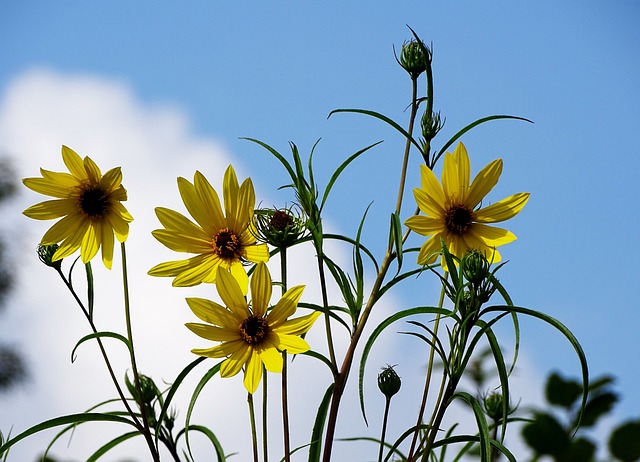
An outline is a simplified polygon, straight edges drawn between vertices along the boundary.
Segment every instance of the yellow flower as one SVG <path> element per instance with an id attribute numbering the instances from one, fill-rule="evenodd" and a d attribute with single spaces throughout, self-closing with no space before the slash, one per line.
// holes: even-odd
<path id="1" fill-rule="evenodd" d="M 529 193 L 518 193 L 486 207 L 478 208 L 484 197 L 493 189 L 502 172 L 502 159 L 496 159 L 482 169 L 470 185 L 470 164 L 467 152 L 463 144 L 459 143 L 453 154 L 446 153 L 442 175 L 442 186 L 438 181 L 434 173 L 426 165 L 421 165 L 421 188 L 414 189 L 414 195 L 420 209 L 426 216 L 416 215 L 406 220 L 405 225 L 412 230 L 424 236 L 431 236 L 421 247 L 418 257 L 418 265 L 435 262 L 435 253 L 441 251 L 441 239 L 445 242 L 451 254 L 461 258 L 470 248 L 481 251 L 489 261 L 499 262 L 502 258 L 496 248 L 515 240 L 516 236 L 508 230 L 486 225 L 507 220 L 519 213 L 529 199 Z M 443 257 L 441 266 L 446 267 Z"/>
<path id="2" fill-rule="evenodd" d="M 272 292 L 272 282 L 267 266 L 263 263 L 258 263 L 251 279 L 251 291 L 252 301 L 250 309 L 236 279 L 227 271 L 218 267 L 217 272 L 217 290 L 226 307 L 209 300 L 200 298 L 187 298 L 187 303 L 195 315 L 208 324 L 190 323 L 185 324 L 193 332 L 204 339 L 223 342 L 211 348 L 191 350 L 197 355 L 213 358 L 228 358 L 221 364 L 220 373 L 222 377 L 235 376 L 245 366 L 244 384 L 249 393 L 254 393 L 260 383 L 263 364 L 267 371 L 279 373 L 283 369 L 283 359 L 280 350 L 293 354 L 305 353 L 310 348 L 307 342 L 299 336 L 309 330 L 321 312 L 317 312 L 293 319 L 287 319 L 294 314 L 305 286 L 296 286 L 288 290 L 271 310 L 267 311 Z"/>
<path id="3" fill-rule="evenodd" d="M 247 294 L 248 278 L 243 265 L 244 261 L 255 262 L 266 262 L 269 258 L 267 244 L 257 244 L 252 222 L 255 203 L 255 194 L 251 180 L 247 178 L 240 187 L 233 168 L 229 166 L 224 175 L 223 189 L 225 209 L 223 213 L 218 195 L 208 181 L 200 172 L 196 171 L 193 184 L 183 178 L 178 178 L 178 186 L 183 202 L 196 223 L 175 211 L 160 207 L 155 209 L 158 219 L 165 228 L 153 231 L 154 237 L 173 251 L 199 254 L 188 259 L 162 263 L 149 270 L 149 275 L 174 277 L 173 286 L 191 286 L 203 283 L 215 283 L 218 266 L 227 269 L 238 280 L 243 292 Z"/>
<path id="4" fill-rule="evenodd" d="M 127 200 L 127 192 L 121 184 L 122 176 L 120 167 L 114 168 L 102 175 L 97 165 L 88 157 L 82 158 L 70 148 L 62 145 L 62 154 L 63 160 L 70 173 L 48 171 L 40 168 L 42 178 L 23 178 L 24 185 L 36 192 L 57 198 L 31 206 L 23 212 L 28 217 L 40 220 L 61 219 L 46 232 L 41 241 L 41 245 L 61 244 L 52 257 L 52 261 L 57 261 L 70 255 L 80 248 L 82 261 L 87 264 L 102 247 L 102 258 L 106 267 L 110 269 L 113 261 L 114 233 L 119 242 L 123 242 L 128 238 L 129 224 L 133 219 L 121 202 Z"/>

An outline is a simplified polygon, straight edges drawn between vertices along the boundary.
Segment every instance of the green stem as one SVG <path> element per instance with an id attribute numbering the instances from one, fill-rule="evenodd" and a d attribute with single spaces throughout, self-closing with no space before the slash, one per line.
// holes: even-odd
<path id="1" fill-rule="evenodd" d="M 422 400 L 417 420 L 416 427 L 412 440 L 408 457 L 409 461 L 413 456 L 418 438 L 420 426 L 423 419 L 430 387 L 435 355 L 435 348 L 432 346 L 430 350 L 427 370 Z M 434 345 L 436 338 L 440 321 L 440 314 L 437 314 L 435 321 L 432 339 Z M 439 300 L 438 308 L 442 308 L 444 302 L 445 290 L 444 282 L 443 284 Z M 448 273 L 445 271 L 445 280 L 448 279 Z"/>
<path id="2" fill-rule="evenodd" d="M 396 209 L 396 214 L 399 214 L 401 210 L 404 193 L 409 157 L 411 146 L 411 139 L 407 137 L 405 148 L 401 173 Z M 412 77 L 412 97 L 411 114 L 410 116 L 408 133 L 411 135 L 413 132 L 415 120 L 418 108 L 417 95 L 417 77 Z"/>
<path id="3" fill-rule="evenodd" d="M 291 453 L 290 446 L 289 413 L 288 415 L 288 386 L 287 363 L 287 354 L 286 350 L 282 352 L 283 365 L 282 374 L 282 388 L 281 392 L 282 396 L 283 432 L 284 458 L 284 462 L 290 462 Z M 287 287 L 287 250 L 285 246 L 280 249 L 280 255 L 282 294 L 286 293 Z"/>
<path id="4" fill-rule="evenodd" d="M 378 462 L 382 462 L 382 458 L 384 449 L 384 443 L 385 439 L 388 420 L 389 411 L 390 407 L 391 397 L 386 397 L 385 408 L 384 412 L 382 429 L 381 433 L 378 460 Z"/>
<path id="5" fill-rule="evenodd" d="M 361 337 L 372 310 L 379 297 L 378 292 L 382 286 L 385 277 L 390 266 L 396 255 L 393 251 L 393 242 L 390 242 L 366 303 L 353 334 L 340 369 L 334 379 L 334 385 L 327 422 L 323 454 L 323 462 L 330 462 L 336 424 L 341 398 L 345 388 L 353 361 L 357 345 Z M 318 256 L 321 284 L 323 291 L 323 299 L 325 306 L 325 323 L 327 327 L 327 332 L 330 333 L 330 327 L 326 296 L 326 286 L 324 282 L 324 273 L 321 255 L 319 251 Z M 417 95 L 413 90 L 413 82 L 412 85 L 413 100 L 408 132 L 410 138 L 412 137 L 417 111 Z M 408 138 L 405 148 L 404 159 L 408 159 L 411 144 Z M 332 346 L 332 342 L 329 343 L 332 364 L 336 365 L 335 357 Z M 402 197 L 404 193 L 404 180 L 400 182 L 398 197 Z M 407 161 L 403 165 L 402 179 L 406 178 Z M 402 200 L 398 199 L 395 212 L 399 214 Z M 407 233 L 403 239 L 407 237 Z"/>
<path id="6" fill-rule="evenodd" d="M 138 396 L 142 398 L 142 393 L 139 373 L 136 360 L 133 339 L 133 335 L 130 311 L 130 302 L 128 282 L 128 276 L 126 254 L 125 243 L 121 242 L 122 266 L 123 285 L 124 297 L 125 319 L 127 333 L 127 337 L 129 341 L 130 360 L 134 377 L 134 383 Z M 144 428 L 143 434 L 147 442 L 154 461 L 160 462 L 160 458 L 149 426 L 148 417 L 143 403 L 140 403 L 140 410 L 143 428 Z"/>
<path id="7" fill-rule="evenodd" d="M 252 442 L 253 452 L 253 458 L 254 462 L 259 462 L 258 453 L 258 446 L 256 424 L 254 408 L 253 397 L 254 396 L 250 393 L 247 394 L 247 399 L 249 410 L 250 423 L 251 431 Z"/>
<path id="8" fill-rule="evenodd" d="M 128 413 L 132 418 L 136 424 L 136 428 L 140 431 L 142 431 L 142 424 L 140 423 L 136 414 L 130 406 L 116 377 L 105 348 L 101 338 L 96 336 L 96 340 L 106 365 L 108 372 L 120 399 L 125 407 Z M 80 307 L 88 322 L 94 335 L 98 333 L 97 329 L 90 314 L 77 294 L 70 281 L 66 278 L 61 269 L 56 267 L 57 272 L 74 298 L 76 302 Z"/>
<path id="9" fill-rule="evenodd" d="M 262 402 L 262 434 L 263 440 L 262 444 L 263 448 L 263 456 L 264 462 L 268 462 L 268 378 L 266 369 L 263 364 L 262 368 L 263 372 L 262 389 L 263 393 Z"/>

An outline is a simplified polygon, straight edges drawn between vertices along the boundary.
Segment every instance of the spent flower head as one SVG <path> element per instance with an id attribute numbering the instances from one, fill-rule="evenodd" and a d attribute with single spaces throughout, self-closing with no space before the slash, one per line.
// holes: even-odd
<path id="1" fill-rule="evenodd" d="M 102 260 L 107 268 L 111 268 L 113 259 L 114 235 L 120 243 L 127 239 L 129 231 L 129 224 L 133 219 L 121 202 L 127 200 L 127 192 L 121 184 L 122 176 L 120 167 L 112 168 L 103 175 L 95 162 L 88 157 L 82 158 L 70 148 L 62 146 L 62 158 L 70 173 L 56 172 L 40 169 L 42 178 L 23 178 L 24 185 L 36 192 L 56 198 L 29 207 L 22 213 L 31 218 L 41 220 L 60 219 L 42 237 L 40 245 L 60 244 L 50 261 L 57 261 L 69 256 L 79 249 L 83 263 L 88 263 L 102 248 Z"/>
<path id="2" fill-rule="evenodd" d="M 207 324 L 187 322 L 186 326 L 197 335 L 205 339 L 222 343 L 213 347 L 191 350 L 197 355 L 213 358 L 228 358 L 221 364 L 220 373 L 222 377 L 236 376 L 244 367 L 244 386 L 250 394 L 255 392 L 261 380 L 263 365 L 268 371 L 278 373 L 282 371 L 283 365 L 282 350 L 294 354 L 304 353 L 309 350 L 309 344 L 299 336 L 308 331 L 321 313 L 316 312 L 293 319 L 289 319 L 295 312 L 305 286 L 299 285 L 287 290 L 273 308 L 268 310 L 272 292 L 272 279 L 265 263 L 258 263 L 251 279 L 251 306 L 249 306 L 238 282 L 229 272 L 219 267 L 217 271 L 216 288 L 225 306 L 203 298 L 187 298 L 187 303 L 195 315 Z"/>
<path id="3" fill-rule="evenodd" d="M 267 245 L 256 242 L 253 220 L 255 197 L 253 185 L 249 177 L 239 186 L 234 169 L 230 165 L 225 173 L 223 183 L 224 213 L 218 194 L 201 172 L 195 171 L 193 184 L 184 178 L 178 178 L 178 187 L 185 206 L 195 221 L 195 223 L 176 211 L 161 207 L 155 209 L 158 219 L 165 228 L 152 231 L 153 236 L 168 248 L 177 252 L 193 253 L 198 255 L 187 259 L 160 263 L 149 270 L 149 275 L 174 277 L 173 286 L 192 286 L 202 283 L 215 283 L 219 266 L 228 271 L 237 279 L 244 294 L 247 294 L 248 278 L 243 263 L 248 262 L 266 262 L 270 258 Z"/>
<path id="4" fill-rule="evenodd" d="M 507 220 L 519 213 L 529 199 L 529 193 L 521 193 L 515 194 L 486 207 L 480 207 L 481 201 L 493 189 L 502 172 L 502 160 L 498 159 L 485 166 L 470 183 L 470 161 L 464 144 L 459 143 L 453 154 L 446 152 L 442 174 L 442 183 L 439 182 L 432 170 L 421 164 L 421 187 L 414 189 L 414 195 L 420 210 L 424 215 L 415 215 L 405 221 L 406 226 L 419 234 L 430 237 L 422 244 L 418 257 L 418 264 L 422 265 L 434 262 L 444 242 L 452 255 L 460 258 L 470 249 L 480 250 L 491 262 L 499 262 L 501 257 L 496 247 L 515 241 L 516 236 L 508 230 L 487 225 Z M 443 256 L 440 262 L 446 270 L 446 262 Z"/>

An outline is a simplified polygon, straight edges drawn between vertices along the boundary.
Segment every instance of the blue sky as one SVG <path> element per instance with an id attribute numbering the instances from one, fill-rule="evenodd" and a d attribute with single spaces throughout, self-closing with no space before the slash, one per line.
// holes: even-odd
<path id="1" fill-rule="evenodd" d="M 144 170 L 144 162 L 157 162 L 151 170 L 162 173 L 165 161 L 171 177 L 193 173 L 193 158 L 180 165 L 182 153 L 178 144 L 170 161 L 163 156 L 139 158 L 135 147 L 108 137 L 102 126 L 67 126 L 63 133 L 27 132 L 31 116 L 25 103 L 19 125 L 10 104 L 27 79 L 46 74 L 60 85 L 97 81 L 120 88 L 149 114 L 164 114 L 196 144 L 217 150 L 226 163 L 201 166 L 211 178 L 221 177 L 229 159 L 271 200 L 284 201 L 289 197 L 274 190 L 287 180 L 273 158 L 240 137 L 259 138 L 285 153 L 291 140 L 305 153 L 321 137 L 316 159 L 320 183 L 344 157 L 375 141 L 386 141 L 352 166 L 329 204 L 328 219 L 340 232 L 354 232 L 359 217 L 371 200 L 375 200 L 370 216 L 371 226 L 365 235 L 373 247 L 382 248 L 385 238 L 375 230 L 386 227 L 388 210 L 394 202 L 402 139 L 378 121 L 361 116 L 340 114 L 326 119 L 335 108 L 365 108 L 379 111 L 402 123 L 408 118 L 409 82 L 392 56 L 413 29 L 434 48 L 435 107 L 446 117 L 446 126 L 434 144 L 439 145 L 464 125 L 487 114 L 510 114 L 530 118 L 535 124 L 501 120 L 478 128 L 463 138 L 470 153 L 474 172 L 496 157 L 504 158 L 504 174 L 489 200 L 495 201 L 515 192 L 531 191 L 528 207 L 509 225 L 519 238 L 501 253 L 511 262 L 500 272 L 516 303 L 541 310 L 562 320 L 582 341 L 594 375 L 613 372 L 624 398 L 618 407 L 619 417 L 638 416 L 640 401 L 634 387 L 640 379 L 636 360 L 640 347 L 636 286 L 640 282 L 638 230 L 640 226 L 637 180 L 640 165 L 634 140 L 640 118 L 640 29 L 640 8 L 634 1 L 436 2 L 290 2 L 282 3 L 210 1 L 170 2 L 22 2 L 0 3 L 0 103 L 4 107 L 2 152 L 16 158 L 22 175 L 35 175 L 38 166 L 59 169 L 59 145 L 63 142 L 87 155 L 106 145 L 118 147 L 113 157 L 129 177 L 144 178 L 158 205 L 176 202 L 175 182 L 159 186 Z M 555 368 L 575 377 L 579 370 L 572 351 L 558 334 L 536 322 L 523 322 L 522 348 L 538 373 Z M 43 117 L 82 120 L 86 100 L 57 101 L 57 106 L 39 106 L 31 126 L 36 128 Z M 12 305 L 1 319 L 17 323 Z M 418 158 L 408 180 L 416 186 Z M 38 139 L 37 149 L 51 157 L 28 151 Z M 149 130 L 147 137 L 169 136 Z"/>

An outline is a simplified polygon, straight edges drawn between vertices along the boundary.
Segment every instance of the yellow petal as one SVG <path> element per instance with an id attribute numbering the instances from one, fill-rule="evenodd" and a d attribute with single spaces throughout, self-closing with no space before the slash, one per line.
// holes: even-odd
<path id="1" fill-rule="evenodd" d="M 208 299 L 191 297 L 186 299 L 189 307 L 196 316 L 203 321 L 226 328 L 237 328 L 244 319 L 236 316 L 226 308 Z"/>
<path id="2" fill-rule="evenodd" d="M 243 295 L 246 295 L 248 291 L 248 285 L 249 283 L 248 276 L 245 270 L 244 265 L 239 261 L 237 261 L 228 266 L 232 276 L 237 282 Z"/>
<path id="3" fill-rule="evenodd" d="M 101 241 L 102 255 L 102 259 L 104 264 L 106 268 L 111 269 L 113 260 L 114 246 L 114 240 L 113 229 L 110 224 L 106 219 L 101 222 L 102 230 L 101 234 L 102 236 Z"/>
<path id="4" fill-rule="evenodd" d="M 269 348 L 261 348 L 258 352 L 260 359 L 264 365 L 267 370 L 274 373 L 281 373 L 283 368 L 283 359 L 281 354 L 274 346 Z"/>
<path id="5" fill-rule="evenodd" d="M 292 354 L 300 354 L 310 350 L 310 348 L 307 342 L 299 336 L 295 335 L 282 334 L 277 332 L 273 332 L 274 336 L 276 340 L 278 348 L 282 351 L 286 351 Z"/>
<path id="6" fill-rule="evenodd" d="M 279 334 L 294 335 L 300 335 L 306 333 L 310 329 L 321 313 L 317 311 L 307 315 L 285 321 L 277 326 L 273 331 Z M 279 349 L 282 349 L 280 345 L 276 344 Z"/>
<path id="7" fill-rule="evenodd" d="M 81 247 L 81 258 L 84 264 L 85 263 L 89 262 L 97 253 L 99 249 L 99 244 L 101 240 L 101 228 L 90 223 L 83 237 Z"/>
<path id="8" fill-rule="evenodd" d="M 225 342 L 221 344 L 217 345 L 213 347 L 200 349 L 191 349 L 192 353 L 202 356 L 213 358 L 220 358 L 229 356 L 247 346 L 243 340 L 237 340 L 235 341 Z M 240 364 L 241 368 L 244 363 Z"/>
<path id="9" fill-rule="evenodd" d="M 59 247 L 55 253 L 54 252 L 53 261 L 68 257 L 81 247 L 84 235 L 90 226 L 87 220 L 80 220 L 73 230 L 59 245 Z M 71 217 L 66 217 L 54 225 L 54 227 L 65 219 Z"/>
<path id="10" fill-rule="evenodd" d="M 244 385 L 248 392 L 252 394 L 256 391 L 259 385 L 261 379 L 262 373 L 262 362 L 257 352 L 251 349 L 251 353 L 246 364 L 245 376 L 244 377 Z"/>
<path id="11" fill-rule="evenodd" d="M 241 339 L 238 327 L 234 329 L 229 329 L 211 325 L 198 323 L 186 323 L 185 326 L 194 333 L 200 337 L 208 340 L 226 342 L 237 340 Z"/>
<path id="12" fill-rule="evenodd" d="M 72 175 L 79 179 L 88 179 L 86 171 L 82 159 L 75 151 L 70 148 L 66 146 L 62 146 L 62 153 L 63 161 Z"/>
<path id="13" fill-rule="evenodd" d="M 290 316 L 294 314 L 296 310 L 304 289 L 305 285 L 298 285 L 287 290 L 268 315 L 268 321 L 270 325 L 277 326 L 285 321 Z"/>
<path id="14" fill-rule="evenodd" d="M 45 201 L 28 208 L 22 213 L 29 218 L 42 220 L 55 219 L 77 212 L 77 207 L 75 201 L 64 199 L 59 199 L 55 200 Z"/>
<path id="15" fill-rule="evenodd" d="M 193 236 L 205 240 L 211 240 L 213 234 L 208 234 L 200 227 L 178 212 L 162 207 L 156 207 L 155 212 L 160 222 L 167 230 L 176 232 L 176 233 L 187 236 Z"/>
<path id="16" fill-rule="evenodd" d="M 226 361 L 221 364 L 220 373 L 222 377 L 229 377 L 234 376 L 239 372 L 249 359 L 252 353 L 252 349 L 242 341 L 233 343 L 236 349 Z M 228 342 L 222 345 L 227 345 L 233 342 Z"/>
<path id="17" fill-rule="evenodd" d="M 233 229 L 239 234 L 245 230 L 249 223 L 254 212 L 255 204 L 255 195 L 253 185 L 251 179 L 245 179 L 240 187 L 238 197 L 236 214 L 235 215 L 235 224 Z"/>
<path id="18" fill-rule="evenodd" d="M 269 259 L 269 252 L 267 244 L 256 244 L 244 247 L 245 257 L 248 261 L 256 263 L 263 262 L 267 262 Z"/>
<path id="19" fill-rule="evenodd" d="M 476 221 L 483 223 L 493 223 L 507 220 L 519 213 L 529 200 L 529 193 L 519 193 L 510 196 L 498 202 L 483 208 L 475 212 Z"/>
<path id="20" fill-rule="evenodd" d="M 216 270 L 219 266 L 219 261 L 215 256 L 208 254 L 198 255 L 187 260 L 189 266 L 178 274 L 176 276 L 171 285 L 175 287 L 190 287 L 205 282 L 213 282 L 214 280 Z"/>
<path id="21" fill-rule="evenodd" d="M 419 265 L 432 264 L 436 259 L 436 253 L 442 251 L 441 242 L 441 236 L 439 233 L 434 235 L 426 241 L 425 241 L 421 247 L 418 255 L 417 262 Z"/>
<path id="22" fill-rule="evenodd" d="M 44 235 L 41 241 L 41 245 L 49 245 L 61 242 L 74 234 L 78 234 L 78 248 L 80 244 L 82 236 L 87 228 L 88 223 L 81 214 L 71 214 L 64 217 L 54 224 Z"/>
<path id="23" fill-rule="evenodd" d="M 229 228 L 235 231 L 237 229 L 236 224 L 237 204 L 239 187 L 237 178 L 233 167 L 230 165 L 225 172 L 223 182 L 223 190 L 225 214 Z"/>
<path id="24" fill-rule="evenodd" d="M 67 176 L 64 182 L 56 181 L 46 178 L 26 178 L 22 180 L 23 184 L 30 189 L 41 194 L 58 198 L 64 199 L 69 197 L 71 193 L 71 189 L 79 184 L 77 179 L 68 174 L 58 174 Z"/>
<path id="25" fill-rule="evenodd" d="M 502 171 L 503 164 L 501 159 L 496 159 L 483 168 L 476 176 L 471 184 L 469 192 L 464 203 L 469 209 L 474 209 L 493 188 L 497 183 Z"/>
<path id="26" fill-rule="evenodd" d="M 219 266 L 217 269 L 216 278 L 216 288 L 225 305 L 238 316 L 246 318 L 250 314 L 248 310 L 247 303 L 237 280 L 225 269 Z"/>
<path id="27" fill-rule="evenodd" d="M 177 252 L 202 254 L 212 252 L 211 239 L 205 239 L 201 236 L 186 235 L 173 230 L 159 229 L 152 231 L 152 234 L 155 238 L 169 249 Z"/>
<path id="28" fill-rule="evenodd" d="M 99 183 L 101 179 L 102 175 L 100 170 L 96 163 L 91 159 L 89 157 L 85 157 L 83 161 L 84 167 L 87 176 L 90 184 L 94 185 Z"/>
<path id="29" fill-rule="evenodd" d="M 120 185 L 122 181 L 122 173 L 120 167 L 116 167 L 107 171 L 100 181 L 101 187 L 106 191 L 112 192 L 117 190 Z"/>
<path id="30" fill-rule="evenodd" d="M 470 228 L 469 233 L 481 240 L 486 245 L 490 247 L 497 247 L 501 245 L 507 244 L 516 240 L 516 236 L 511 232 L 505 229 L 486 225 L 478 223 L 473 223 Z"/>
<path id="31" fill-rule="evenodd" d="M 194 175 L 194 183 L 196 192 L 208 216 L 207 220 L 214 228 L 221 229 L 228 227 L 223 213 L 219 197 L 217 193 L 203 174 L 198 171 L 196 171 Z"/>
<path id="32" fill-rule="evenodd" d="M 406 226 L 413 231 L 424 236 L 429 236 L 435 233 L 444 231 L 444 226 L 442 220 L 426 216 L 420 216 L 416 215 L 409 218 L 405 221 L 405 226 Z"/>
<path id="33" fill-rule="evenodd" d="M 205 207 L 196 191 L 195 186 L 185 179 L 180 177 L 178 180 L 178 188 L 184 204 L 190 214 L 200 226 L 199 231 L 193 231 L 194 233 L 198 232 L 205 235 L 211 236 L 215 235 L 218 231 L 224 227 L 224 223 L 212 223 L 210 215 Z M 195 225 L 190 222 L 191 226 L 197 228 Z M 163 223 L 163 225 L 168 226 Z"/>
<path id="34" fill-rule="evenodd" d="M 446 197 L 454 200 L 456 199 L 461 202 L 465 199 L 469 188 L 470 174 L 470 164 L 468 155 L 466 149 L 462 143 L 459 142 L 453 154 L 445 153 L 444 165 L 442 175 L 442 186 Z"/>
<path id="35" fill-rule="evenodd" d="M 251 279 L 251 287 L 252 309 L 254 315 L 262 317 L 265 315 L 272 295 L 272 280 L 267 266 L 263 263 L 256 264 L 256 266 Z"/>
<path id="36" fill-rule="evenodd" d="M 420 165 L 421 179 L 421 190 L 431 198 L 434 204 L 439 204 L 439 209 L 443 209 L 446 199 L 443 189 L 432 170 L 425 165 Z"/>

